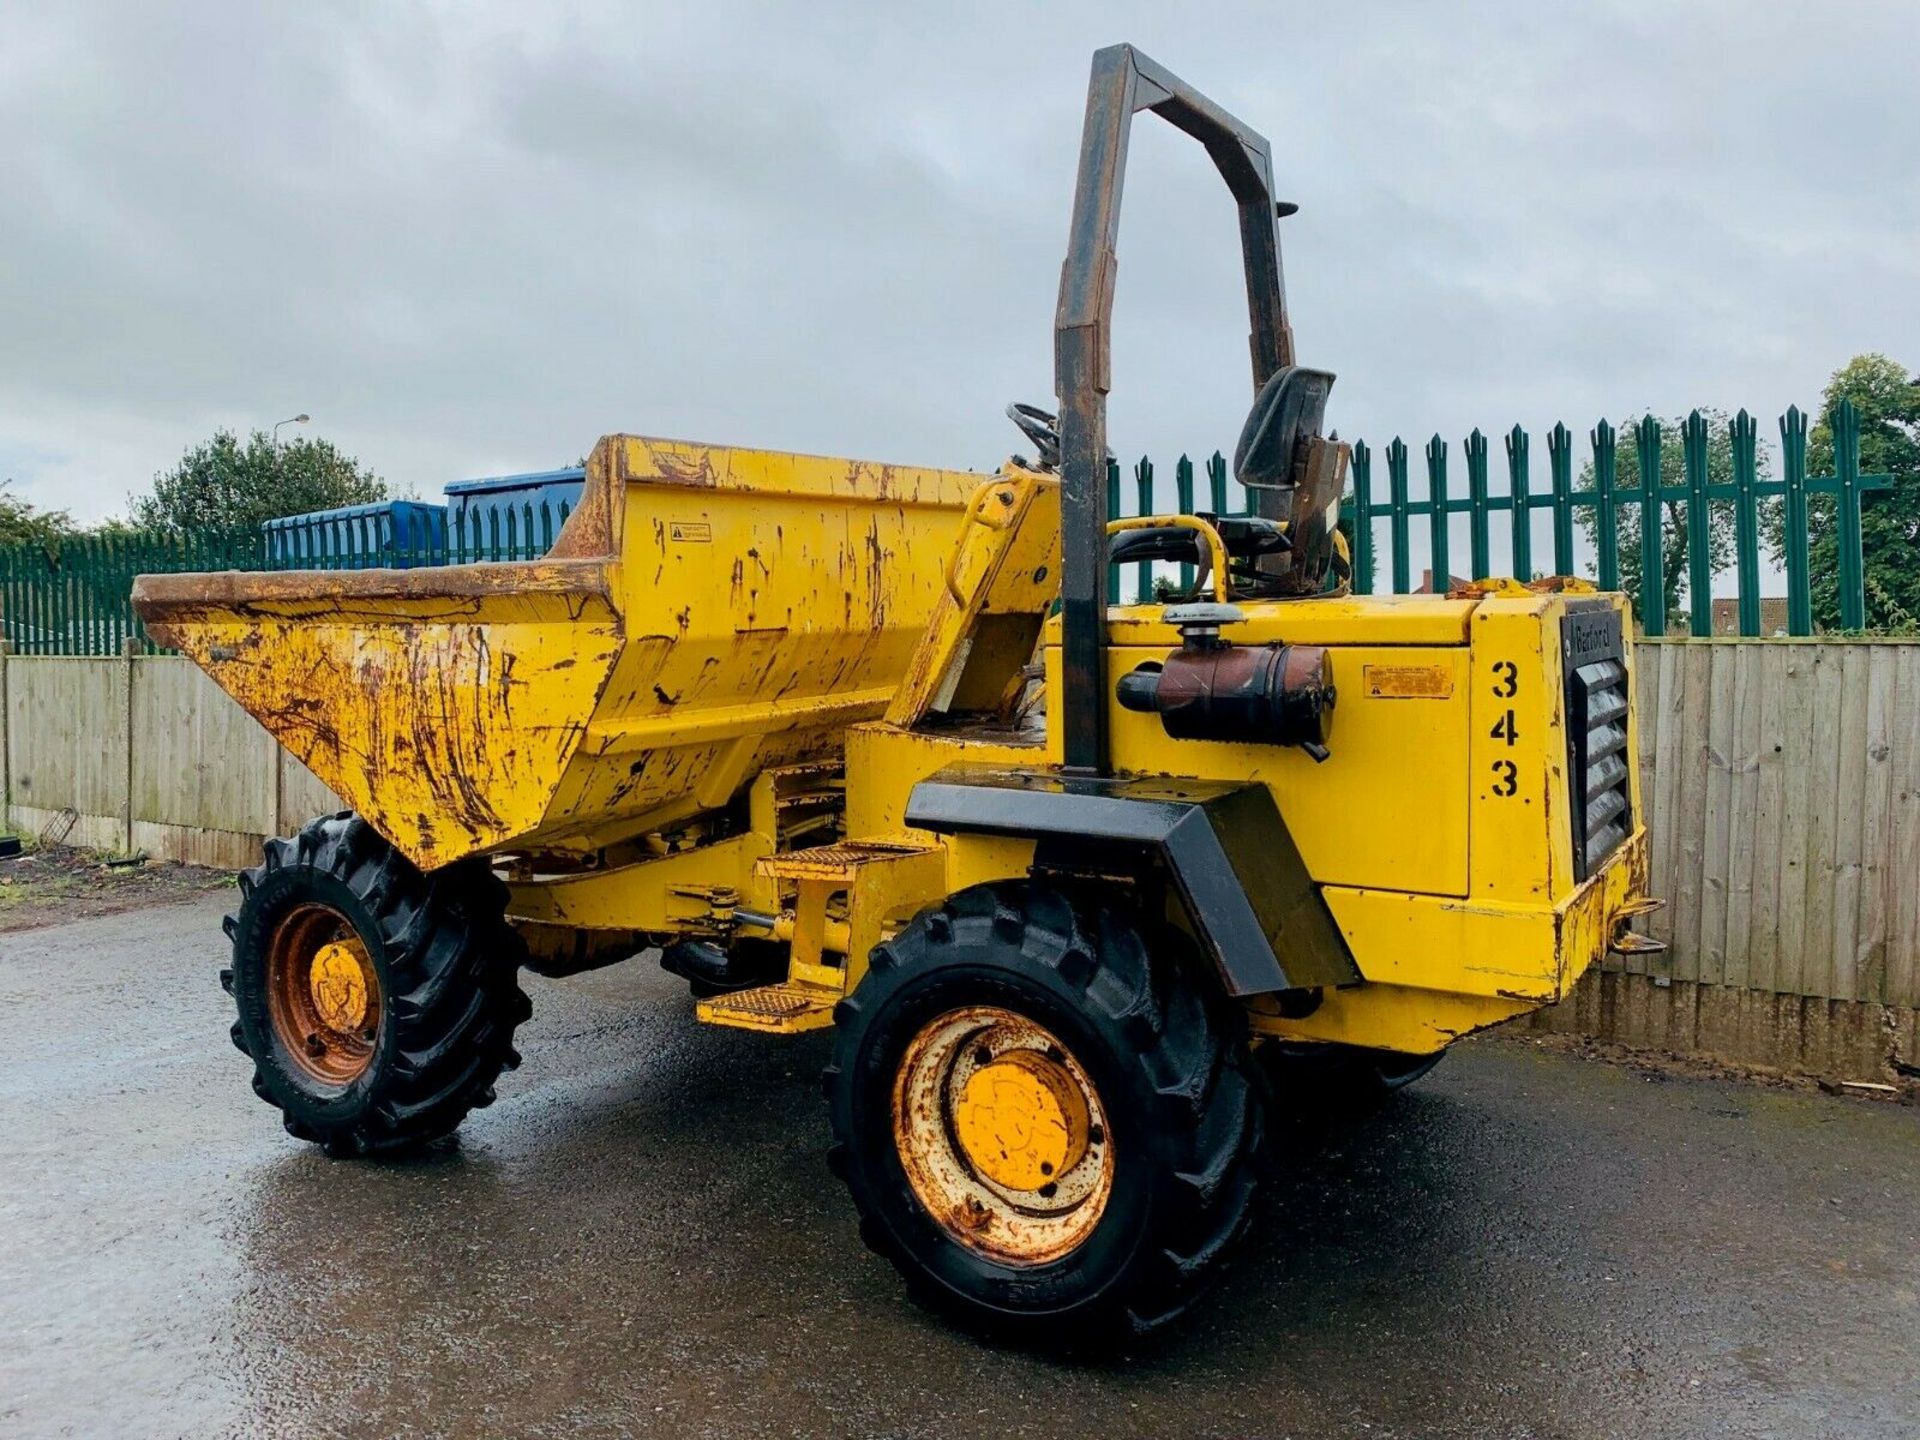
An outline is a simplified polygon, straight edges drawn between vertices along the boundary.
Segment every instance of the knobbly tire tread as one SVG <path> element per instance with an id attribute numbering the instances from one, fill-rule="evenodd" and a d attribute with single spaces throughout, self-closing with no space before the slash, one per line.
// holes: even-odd
<path id="1" fill-rule="evenodd" d="M 266 840 L 262 863 L 239 876 L 240 909 L 222 922 L 233 947 L 231 965 L 220 972 L 221 988 L 236 1001 L 233 1043 L 255 1062 L 251 1088 L 282 1112 L 285 1131 L 338 1157 L 377 1154 L 416 1147 L 451 1133 L 471 1110 L 493 1103 L 497 1075 L 520 1064 L 511 1039 L 532 1008 L 517 980 L 524 944 L 505 919 L 506 888 L 479 858 L 423 874 L 358 815 L 342 812 L 312 820 L 293 837 Z M 282 1058 L 264 1000 L 267 931 L 275 907 L 319 899 L 347 913 L 375 961 L 387 1006 L 369 1070 L 343 1087 L 325 1087 Z"/>
<path id="2" fill-rule="evenodd" d="M 1265 1090 L 1254 1072 L 1241 1014 L 1163 938 L 1151 956 L 1140 926 L 1128 913 L 1091 895 L 1039 884 L 1009 882 L 960 892 L 917 918 L 872 954 L 867 977 L 836 1009 L 835 1050 L 822 1078 L 834 1134 L 827 1165 L 849 1187 L 864 1242 L 900 1270 L 916 1300 L 986 1330 L 1058 1349 L 1158 1330 L 1182 1315 L 1202 1295 L 1246 1230 L 1261 1175 Z M 1153 1157 L 1131 1180 L 1149 1195 L 1139 1234 L 1118 1270 L 1098 1279 L 1098 1290 L 1045 1309 L 1013 1310 L 961 1292 L 937 1275 L 912 1247 L 929 1240 L 903 1238 L 899 1206 L 917 1208 L 886 1135 L 873 1139 L 870 1106 L 890 1106 L 891 1066 L 882 1073 L 864 1053 L 872 1033 L 898 1057 L 888 1012 L 926 987 L 952 983 L 954 1004 L 966 1004 L 966 979 L 994 969 L 1047 986 L 1054 1002 L 1076 1008 L 1125 1078 L 1116 1094 L 1101 1090 L 1111 1126 L 1138 1154 L 1146 1138 Z M 1113 1206 L 1082 1249 L 1046 1268 L 1071 1267 L 1099 1246 L 1110 1225 L 1123 1218 Z M 883 1077 L 889 1094 L 862 1111 L 855 1092 Z"/>

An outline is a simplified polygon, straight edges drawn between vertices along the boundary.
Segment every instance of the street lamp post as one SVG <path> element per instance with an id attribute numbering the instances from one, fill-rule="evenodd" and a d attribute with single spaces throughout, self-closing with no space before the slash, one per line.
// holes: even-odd
<path id="1" fill-rule="evenodd" d="M 304 412 L 295 416 L 275 423 L 272 429 L 272 445 L 277 454 L 278 448 L 278 429 L 287 424 L 304 424 L 309 422 L 310 416 Z"/>

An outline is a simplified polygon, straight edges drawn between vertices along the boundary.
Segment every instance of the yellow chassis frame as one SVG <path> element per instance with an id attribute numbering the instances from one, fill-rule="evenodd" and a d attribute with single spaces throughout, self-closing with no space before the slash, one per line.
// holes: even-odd
<path id="1" fill-rule="evenodd" d="M 1557 622 L 1567 600 L 1507 584 L 1469 601 L 1330 599 L 1253 604 L 1242 632 L 1251 644 L 1312 636 L 1358 662 L 1359 686 L 1346 676 L 1334 747 L 1349 763 L 1316 767 L 1293 751 L 1168 740 L 1153 718 L 1112 710 L 1115 765 L 1133 773 L 1266 781 L 1310 860 L 1340 854 L 1321 891 L 1366 983 L 1323 992 L 1307 1014 L 1284 1014 L 1276 996 L 1247 1002 L 1255 1034 L 1428 1054 L 1471 1032 L 1559 1000 L 1646 904 L 1646 835 L 1637 828 L 1592 877 L 1575 884 L 1565 815 L 1566 749 Z M 844 838 L 813 848 L 789 842 L 782 807 L 820 781 L 823 765 L 765 769 L 749 783 L 743 827 L 665 854 L 637 850 L 622 863 L 561 877 L 520 876 L 509 908 L 539 955 L 580 954 L 580 932 L 601 936 L 609 957 L 650 939 L 760 937 L 787 943 L 792 955 L 784 984 L 701 1004 L 702 1020 L 782 1033 L 830 1024 L 833 1003 L 861 981 L 868 953 L 921 909 L 970 886 L 1026 876 L 1033 861 L 1032 841 L 911 831 L 902 818 L 915 784 L 956 764 L 1025 769 L 1058 765 L 1058 733 L 942 729 L 928 723 L 946 703 L 1023 659 L 1005 635 L 1022 634 L 1029 650 L 1052 595 L 1059 542 L 1058 489 L 1052 477 L 1012 467 L 977 488 L 943 573 L 944 590 L 884 718 L 846 731 Z M 1178 645 L 1152 605 L 1112 611 L 1109 654 L 1113 674 Z M 1415 824 L 1395 812 L 1423 784 L 1448 800 Z M 1395 746 L 1434 745 L 1418 773 L 1395 773 Z M 1352 880 L 1405 872 L 1427 877 L 1434 892 Z M 1042 643 L 1049 681 L 1058 680 L 1057 628 Z M 1026 616 L 1034 628 L 1009 630 L 1006 619 Z"/>

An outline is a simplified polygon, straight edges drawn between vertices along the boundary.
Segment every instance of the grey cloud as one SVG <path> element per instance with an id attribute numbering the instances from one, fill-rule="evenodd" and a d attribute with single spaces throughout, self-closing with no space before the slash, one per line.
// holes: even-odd
<path id="1" fill-rule="evenodd" d="M 394 479 L 430 492 L 457 476 L 568 459 L 614 428 L 945 464 L 988 466 L 1016 442 L 998 408 L 1050 388 L 1050 323 L 1089 51 L 1129 37 L 1273 135 L 1283 190 L 1305 207 L 1282 233 L 1302 355 L 1340 371 L 1335 417 L 1345 435 L 1420 437 L 1707 403 L 1772 412 L 1814 398 L 1827 372 L 1859 348 L 1887 348 L 1920 364 L 1920 137 L 1910 79 L 1920 21 L 1906 0 L 1816 7 L 1609 2 L 1572 11 L 1504 0 L 1479 5 L 1219 6 L 1181 16 L 1165 5 L 934 7 L 355 5 L 348 7 L 0 5 L 0 435 L 0 465 L 37 499 L 102 514 L 213 424 L 264 424 L 297 410 Z M 1186 141 L 1143 128 L 1128 189 L 1116 338 L 1115 446 L 1165 457 L 1228 442 L 1248 398 L 1237 262 L 1225 200 Z"/>

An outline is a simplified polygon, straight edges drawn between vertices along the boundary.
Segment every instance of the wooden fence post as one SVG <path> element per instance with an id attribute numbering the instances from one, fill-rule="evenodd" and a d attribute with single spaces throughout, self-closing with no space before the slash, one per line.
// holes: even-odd
<path id="1" fill-rule="evenodd" d="M 125 741 L 123 835 L 122 856 L 133 855 L 135 737 L 134 716 L 135 707 L 134 692 L 135 662 L 139 647 L 129 638 L 122 647 L 125 689 L 125 703 L 122 717 Z"/>

